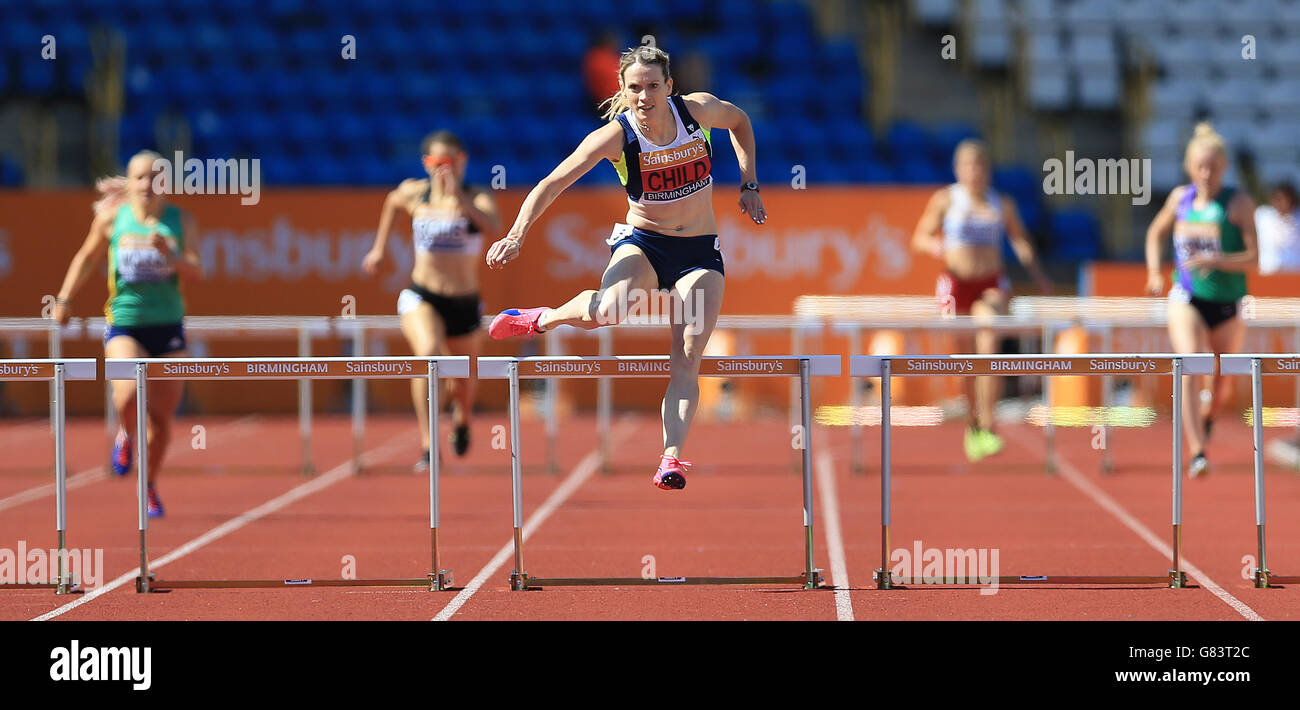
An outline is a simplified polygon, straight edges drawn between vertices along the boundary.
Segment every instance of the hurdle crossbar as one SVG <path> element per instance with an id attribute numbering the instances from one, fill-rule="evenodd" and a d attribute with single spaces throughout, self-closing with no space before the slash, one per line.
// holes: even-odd
<path id="1" fill-rule="evenodd" d="M 1258 559 L 1252 575 L 1254 584 L 1258 589 L 1283 584 L 1300 584 L 1300 576 L 1294 575 L 1289 576 L 1273 574 L 1268 568 L 1266 553 L 1266 509 L 1263 446 L 1262 377 L 1276 375 L 1300 375 L 1300 354 L 1225 354 L 1220 357 L 1220 371 L 1222 375 L 1249 375 L 1251 379 L 1253 455 Z"/>
<path id="2" fill-rule="evenodd" d="M 54 589 L 56 594 L 66 594 L 78 591 L 79 582 L 73 579 L 68 566 L 66 538 L 67 526 L 66 498 L 67 494 L 66 439 L 66 405 L 65 382 L 69 380 L 94 380 L 98 377 L 96 360 L 92 358 L 21 359 L 0 360 L 0 381 L 45 381 L 50 383 L 52 392 L 51 405 L 54 440 L 56 529 L 58 549 L 57 569 L 54 581 L 0 584 L 0 589 Z M 20 559 L 17 564 L 26 564 Z"/>
<path id="3" fill-rule="evenodd" d="M 814 590 L 822 585 L 821 570 L 814 566 L 813 504 L 812 498 L 810 378 L 814 376 L 836 376 L 840 374 L 840 356 L 813 355 L 749 357 L 706 356 L 702 358 L 699 376 L 799 377 L 801 413 L 803 430 L 802 466 L 805 569 L 802 574 L 785 576 L 615 578 L 544 577 L 528 575 L 523 564 L 523 526 L 519 396 L 521 378 L 542 378 L 666 377 L 670 375 L 669 356 L 525 357 L 486 357 L 478 359 L 478 376 L 483 379 L 509 379 L 509 391 L 511 463 L 512 469 L 514 567 L 510 576 L 511 589 L 517 591 L 553 586 L 697 585 L 762 585 L 791 584 Z"/>
<path id="4" fill-rule="evenodd" d="M 431 591 L 445 591 L 453 584 L 452 571 L 441 568 L 439 541 L 440 509 L 439 491 L 440 463 L 438 453 L 438 377 L 464 378 L 469 376 L 469 359 L 465 356 L 450 357 L 422 357 L 212 358 L 165 358 L 105 359 L 105 377 L 109 380 L 135 380 L 137 396 L 137 431 L 147 431 L 147 383 L 152 379 L 209 380 L 394 379 L 425 378 L 427 382 L 430 442 L 429 465 L 431 572 L 426 577 L 410 579 L 299 579 L 277 580 L 159 580 L 149 571 L 147 498 L 148 460 L 147 437 L 137 435 L 137 510 L 140 546 L 140 572 L 136 582 L 137 592 L 144 593 L 162 589 L 203 588 L 237 588 L 313 586 L 422 586 Z"/>
<path id="5" fill-rule="evenodd" d="M 1164 584 L 1173 588 L 1186 587 L 1186 574 L 1181 567 L 1182 481 L 1181 377 L 1185 374 L 1213 374 L 1215 361 L 1213 354 L 1143 354 L 1065 355 L 1030 354 L 1022 355 L 881 356 L 854 356 L 850 358 L 850 377 L 881 377 L 881 567 L 873 572 L 878 589 L 890 589 L 899 584 L 919 581 L 909 578 L 893 578 L 890 574 L 890 536 L 892 500 L 892 464 L 890 408 L 890 380 L 897 376 L 952 375 L 963 376 L 988 375 L 1083 375 L 1087 376 L 1167 374 L 1173 377 L 1173 407 L 1172 568 L 1161 576 L 1139 576 L 1123 575 L 1083 576 L 1026 575 L 999 577 L 999 584 Z M 954 582 L 926 579 L 923 583 L 943 585 Z"/>

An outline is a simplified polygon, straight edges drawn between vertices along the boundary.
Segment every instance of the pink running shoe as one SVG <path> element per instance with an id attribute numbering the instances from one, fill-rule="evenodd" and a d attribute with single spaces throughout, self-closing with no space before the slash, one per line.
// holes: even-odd
<path id="1" fill-rule="evenodd" d="M 543 307 L 525 309 L 509 309 L 502 312 L 495 317 L 489 327 L 489 334 L 494 339 L 499 340 L 511 337 L 520 337 L 528 340 L 535 334 L 542 332 L 538 328 L 538 322 L 541 316 L 549 308 Z"/>
<path id="2" fill-rule="evenodd" d="M 658 469 L 653 479 L 653 483 L 658 487 L 665 490 L 679 490 L 684 488 L 686 484 L 684 474 L 692 464 L 691 462 L 681 461 L 674 457 L 667 455 L 662 455 Z"/>

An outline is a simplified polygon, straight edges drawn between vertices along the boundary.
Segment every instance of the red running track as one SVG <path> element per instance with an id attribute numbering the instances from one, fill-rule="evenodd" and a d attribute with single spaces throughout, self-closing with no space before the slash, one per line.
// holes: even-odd
<path id="1" fill-rule="evenodd" d="M 1191 589 L 1087 587 L 1004 587 L 989 596 L 972 587 L 876 591 L 870 572 L 879 565 L 878 428 L 867 429 L 867 474 L 850 474 L 848 430 L 820 428 L 815 432 L 817 564 L 844 592 L 767 587 L 557 588 L 509 592 L 511 516 L 508 452 L 491 446 L 500 415 L 475 420 L 473 449 L 464 460 L 445 453 L 441 553 L 462 591 L 338 588 L 173 591 L 140 596 L 127 575 L 138 565 L 134 478 L 119 480 L 99 472 L 107 452 L 102 420 L 76 420 L 69 425 L 69 473 L 79 484 L 69 492 L 69 545 L 104 549 L 105 570 L 98 592 L 61 597 L 45 590 L 0 590 L 0 619 L 306 619 L 992 619 L 1277 619 L 1298 617 L 1296 589 L 1255 590 L 1242 576 L 1242 555 L 1255 553 L 1249 430 L 1237 422 L 1220 421 L 1209 451 L 1216 470 L 1208 479 L 1185 482 L 1185 555 L 1203 574 Z M 409 471 L 420 451 L 412 417 L 372 417 L 365 441 L 372 463 L 363 477 L 350 474 L 351 438 L 346 418 L 318 418 L 314 438 L 315 478 L 298 474 L 296 421 L 269 417 L 182 419 L 159 486 L 169 515 L 150 526 L 151 560 L 177 557 L 156 571 L 159 578 L 338 578 L 349 555 L 359 577 L 420 577 L 429 572 L 427 478 Z M 525 517 L 539 519 L 525 546 L 525 569 L 534 576 L 641 576 L 651 564 L 656 575 L 796 575 L 802 570 L 801 484 L 785 423 L 696 424 L 685 458 L 696 462 L 684 492 L 662 492 L 649 484 L 661 437 L 656 417 L 627 416 L 616 424 L 613 473 L 595 471 L 593 421 L 587 416 L 566 421 L 561 435 L 558 476 L 545 472 L 543 425 L 528 421 L 523 432 Z M 894 548 L 997 548 L 1001 574 L 1163 574 L 1170 562 L 1157 546 L 1169 540 L 1169 423 L 1148 428 L 1115 430 L 1110 441 L 1118 471 L 1103 477 L 1089 429 L 1058 430 L 1059 473 L 1044 474 L 1042 430 L 1024 425 L 1004 428 L 1007 450 L 972 466 L 960 458 L 960 425 L 895 429 Z M 55 546 L 53 496 L 16 497 L 50 483 L 50 437 L 43 419 L 0 428 L 0 445 L 13 454 L 0 467 L 0 548 Z M 1270 567 L 1279 574 L 1300 574 L 1300 475 L 1270 470 Z M 838 507 L 842 561 L 829 556 L 826 501 Z M 197 451 L 184 433 L 203 424 L 208 447 Z"/>

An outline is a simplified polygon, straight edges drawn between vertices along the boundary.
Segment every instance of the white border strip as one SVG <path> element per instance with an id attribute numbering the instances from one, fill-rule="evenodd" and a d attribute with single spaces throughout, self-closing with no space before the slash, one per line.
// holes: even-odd
<path id="1" fill-rule="evenodd" d="M 1183 374 L 1213 374 L 1215 354 L 1186 354 L 1152 353 L 1148 354 L 1030 354 L 1008 355 L 968 354 L 914 356 L 910 355 L 885 356 L 855 355 L 850 357 L 849 375 L 854 377 L 869 376 L 880 376 L 882 370 L 881 361 L 904 359 L 930 361 L 969 360 L 987 360 L 1011 363 L 1028 360 L 1052 359 L 1057 360 L 1079 360 L 1088 359 L 1112 362 L 1140 359 L 1172 360 L 1176 358 L 1183 358 Z M 1116 374 L 1102 371 L 1070 373 L 1062 376 L 1103 376 Z M 955 372 L 927 372 L 910 374 L 925 376 L 962 375 Z M 895 372 L 894 377 L 905 374 Z M 1031 374 L 1019 372 L 1015 375 Z"/>
<path id="2" fill-rule="evenodd" d="M 1220 373 L 1227 375 L 1251 375 L 1251 361 L 1256 358 L 1263 360 L 1295 360 L 1300 365 L 1300 354 L 1282 353 L 1268 353 L 1264 354 L 1225 354 L 1220 356 Z M 1262 372 L 1263 376 L 1287 375 L 1300 374 L 1300 370 L 1294 373 Z"/>
<path id="3" fill-rule="evenodd" d="M 134 358 L 105 360 L 105 380 L 134 380 L 136 363 L 153 364 L 229 364 L 252 363 L 316 363 L 339 362 L 375 363 L 415 361 L 437 361 L 439 377 L 464 378 L 469 376 L 469 356 L 408 357 L 400 356 L 374 356 L 370 357 L 278 357 L 256 358 Z M 282 377 L 270 376 L 250 376 L 226 375 L 215 377 L 200 375 L 166 378 L 193 380 L 206 379 L 237 380 L 290 379 L 406 379 L 427 376 L 427 370 L 421 372 L 400 374 L 360 373 L 350 376 L 331 375 L 327 377 L 319 377 L 308 374 L 286 374 Z"/>
<path id="4" fill-rule="evenodd" d="M 98 379 L 97 368 L 97 360 L 93 358 L 55 358 L 51 359 L 0 359 L 0 365 L 11 365 L 15 366 L 32 365 L 63 364 L 64 368 L 65 380 L 94 380 Z M 51 381 L 55 378 L 51 377 L 47 378 L 15 377 L 17 378 L 0 377 L 0 380 L 12 381 L 26 380 Z"/>
<path id="5" fill-rule="evenodd" d="M 478 357 L 478 375 L 480 379 L 507 379 L 509 362 L 535 362 L 558 363 L 572 362 L 669 361 L 668 355 L 648 355 L 644 356 L 544 356 L 519 358 L 505 357 Z M 810 376 L 839 376 L 841 372 L 841 355 L 789 355 L 785 356 L 706 356 L 701 359 L 708 361 L 751 361 L 809 359 Z M 789 373 L 765 374 L 741 372 L 722 374 L 701 374 L 701 376 L 730 377 L 799 377 L 798 370 Z M 547 375 L 521 375 L 521 379 L 544 379 Z M 575 375 L 565 375 L 566 380 L 581 376 Z M 590 375 L 586 377 L 600 378 L 600 375 Z M 667 377 L 668 373 L 662 373 L 661 377 Z M 618 377 L 618 375 L 609 375 L 606 377 Z"/>

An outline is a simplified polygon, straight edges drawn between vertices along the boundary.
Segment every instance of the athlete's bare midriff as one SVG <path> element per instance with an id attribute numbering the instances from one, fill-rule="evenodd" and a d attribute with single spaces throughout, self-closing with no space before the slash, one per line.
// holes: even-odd
<path id="1" fill-rule="evenodd" d="M 629 202 L 629 208 L 626 218 L 627 224 L 637 228 L 657 232 L 665 235 L 686 237 L 718 234 L 712 200 L 712 184 L 678 201 L 662 204 Z"/>
<path id="2" fill-rule="evenodd" d="M 996 247 L 984 246 L 961 246 L 944 250 L 944 260 L 946 269 L 956 277 L 964 281 L 981 279 L 993 276 L 1003 271 L 1004 266 L 1000 249 Z"/>
<path id="3" fill-rule="evenodd" d="M 477 268 L 483 257 L 479 254 L 441 253 L 436 254 L 420 251 L 416 253 L 411 279 L 417 285 L 439 295 L 450 296 L 467 295 L 478 292 Z"/>

